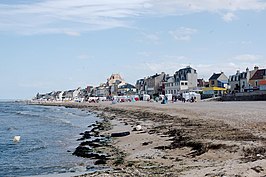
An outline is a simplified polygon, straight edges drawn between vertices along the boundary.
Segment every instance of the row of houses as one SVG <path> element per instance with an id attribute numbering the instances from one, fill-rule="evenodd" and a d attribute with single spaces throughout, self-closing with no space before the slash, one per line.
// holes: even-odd
<path id="1" fill-rule="evenodd" d="M 63 91 L 54 91 L 47 93 L 43 94 L 37 93 L 36 97 L 34 98 L 35 100 L 44 101 L 64 101 L 62 100 L 69 101 L 74 101 L 72 100 L 80 101 L 84 101 L 84 99 L 87 99 L 89 95 L 88 92 L 89 94 L 88 88 L 86 89 L 81 89 L 80 87 L 78 88 L 73 90 Z"/>
<path id="2" fill-rule="evenodd" d="M 222 72 L 211 75 L 208 81 L 198 78 L 197 70 L 188 65 L 187 67 L 177 70 L 172 76 L 163 72 L 154 74 L 154 75 L 145 77 L 136 81 L 135 86 L 126 82 L 119 74 L 112 74 L 105 83 L 103 83 L 96 87 L 89 86 L 84 89 L 78 88 L 73 90 L 63 91 L 56 91 L 44 94 L 37 94 L 35 99 L 39 100 L 74 101 L 88 101 L 90 97 L 106 97 L 136 95 L 142 96 L 145 95 L 149 95 L 152 99 L 163 95 L 170 94 L 176 96 L 189 92 L 196 92 L 206 96 L 210 96 L 221 95 L 229 93 L 251 92 L 260 90 L 261 91 L 266 91 L 266 69 L 260 69 L 256 65 L 253 70 L 246 69 L 244 72 L 237 71 L 235 74 L 228 77 Z"/>
<path id="3" fill-rule="evenodd" d="M 252 71 L 247 68 L 245 72 L 236 71 L 238 72 L 234 75 L 227 77 L 224 72 L 217 73 L 213 73 L 210 77 L 208 81 L 204 81 L 204 79 L 200 79 L 198 78 L 196 69 L 189 66 L 178 70 L 171 76 L 163 72 L 152 76 L 145 77 L 142 79 L 137 80 L 136 85 L 137 93 L 140 95 L 147 94 L 153 97 L 156 97 L 160 95 L 170 94 L 174 95 L 178 95 L 184 93 L 190 92 L 194 92 L 201 93 L 205 97 L 216 96 L 225 94 L 229 93 L 252 92 L 260 90 L 261 91 L 266 91 L 266 69 L 260 69 L 256 65 Z"/>
<path id="4" fill-rule="evenodd" d="M 142 79 L 137 80 L 136 85 L 137 93 L 140 95 L 147 94 L 151 96 L 152 97 L 156 97 L 160 95 L 171 94 L 175 95 L 181 93 L 196 90 L 198 85 L 197 82 L 198 82 L 197 75 L 197 71 L 189 66 L 188 67 L 181 69 L 177 71 L 171 76 L 170 75 L 163 72 L 159 74 L 156 73 L 155 75 L 146 77 Z"/>
<path id="5" fill-rule="evenodd" d="M 209 79 L 209 83 L 203 89 L 203 94 L 208 95 L 215 95 L 232 94 L 250 92 L 257 93 L 255 92 L 262 91 L 260 92 L 266 91 L 266 69 L 261 69 L 260 70 L 258 66 L 254 66 L 253 70 L 249 70 L 249 68 L 246 68 L 246 71 L 240 72 L 238 69 L 235 75 L 230 75 L 228 78 L 223 72 L 219 73 L 214 73 Z"/>
<path id="6" fill-rule="evenodd" d="M 78 88 L 73 90 L 61 91 L 53 91 L 48 93 L 42 94 L 38 93 L 34 99 L 36 100 L 43 101 L 74 101 L 78 102 L 89 101 L 91 97 L 92 98 L 107 98 L 113 96 L 135 95 L 136 94 L 136 90 L 135 86 L 125 82 L 119 74 L 112 74 L 107 80 L 107 82 L 103 83 L 96 87 L 90 86 L 86 86 L 88 87 L 84 89 Z"/>
<path id="7" fill-rule="evenodd" d="M 119 74 L 112 74 L 107 80 L 107 82 L 105 83 L 100 84 L 99 86 L 94 88 L 91 93 L 91 96 L 101 97 L 116 96 L 132 95 L 136 94 L 136 90 L 135 86 L 126 82 L 125 81 Z"/>
<path id="8" fill-rule="evenodd" d="M 266 90 L 266 69 L 259 69 L 258 65 L 257 67 L 256 65 L 253 70 L 249 70 L 249 68 L 247 68 L 245 72 L 243 72 L 237 71 L 235 75 L 233 75 L 229 76 L 229 80 L 230 90 L 233 92 L 249 92 L 261 90 L 262 91 Z"/>

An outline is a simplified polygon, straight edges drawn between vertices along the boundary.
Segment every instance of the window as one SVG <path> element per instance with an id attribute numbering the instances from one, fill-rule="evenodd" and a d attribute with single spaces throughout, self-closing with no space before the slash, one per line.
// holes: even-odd
<path id="1" fill-rule="evenodd" d="M 187 81 L 186 83 L 185 81 L 185 85 L 188 85 Z"/>
<path id="2" fill-rule="evenodd" d="M 174 90 L 174 94 L 176 94 L 176 90 Z"/>
<path id="3" fill-rule="evenodd" d="M 212 87 L 215 83 L 214 81 L 211 81 L 211 82 Z"/>
<path id="4" fill-rule="evenodd" d="M 184 82 L 181 82 L 181 85 L 184 85 Z"/>
<path id="5" fill-rule="evenodd" d="M 245 81 L 243 81 L 242 86 L 243 89 L 245 86 Z"/>

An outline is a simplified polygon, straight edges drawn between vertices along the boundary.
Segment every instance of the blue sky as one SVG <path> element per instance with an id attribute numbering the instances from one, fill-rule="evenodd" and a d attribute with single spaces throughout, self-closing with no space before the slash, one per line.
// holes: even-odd
<path id="1" fill-rule="evenodd" d="M 247 67 L 252 68 L 257 65 L 261 68 L 266 68 L 266 22 L 266 1 L 254 0 L 132 0 L 100 0 L 94 1 L 86 0 L 0 0 L 0 57 L 1 61 L 0 70 L 0 99 L 26 99 L 31 98 L 38 92 L 47 92 L 55 90 L 66 90 L 89 85 L 97 85 L 105 80 L 113 73 L 120 73 L 127 82 L 134 84 L 137 79 L 164 71 L 170 74 L 183 67 L 190 65 L 197 70 L 199 78 L 207 79 L 215 72 L 224 71 L 226 75 L 234 74 L 237 69 L 243 70 Z"/>

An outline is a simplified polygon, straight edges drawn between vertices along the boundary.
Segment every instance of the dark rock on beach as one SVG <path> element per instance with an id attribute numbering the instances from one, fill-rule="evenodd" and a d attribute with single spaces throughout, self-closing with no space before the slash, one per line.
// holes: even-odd
<path id="1" fill-rule="evenodd" d="M 119 137 L 126 136 L 130 135 L 130 132 L 128 131 L 124 132 L 113 133 L 112 132 L 111 137 Z"/>

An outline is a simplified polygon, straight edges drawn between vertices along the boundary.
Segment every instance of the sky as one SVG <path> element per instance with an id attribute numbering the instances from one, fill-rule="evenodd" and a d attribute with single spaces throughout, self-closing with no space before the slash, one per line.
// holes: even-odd
<path id="1" fill-rule="evenodd" d="M 52 91 L 74 89 L 80 87 L 84 88 L 88 85 L 96 86 L 104 82 L 113 73 L 119 73 L 128 83 L 135 84 L 135 80 L 163 72 L 172 75 L 178 70 L 189 65 L 196 69 L 199 77 L 208 80 L 211 75 L 222 71 L 228 76 L 236 73 L 237 69 L 244 72 L 247 67 L 252 70 L 255 65 L 266 69 L 266 0 L 126 0 L 99 0 L 95 1 L 89 0 L 0 0 L 0 99 L 29 99 L 35 96 L 38 92 L 45 93 Z"/>

